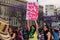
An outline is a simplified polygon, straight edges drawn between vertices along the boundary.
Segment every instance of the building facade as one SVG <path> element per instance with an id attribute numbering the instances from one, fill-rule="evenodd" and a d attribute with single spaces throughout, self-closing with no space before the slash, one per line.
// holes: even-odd
<path id="1" fill-rule="evenodd" d="M 57 15 L 60 15 L 60 8 L 57 8 Z"/>
<path id="2" fill-rule="evenodd" d="M 56 14 L 54 13 L 55 11 L 55 6 L 53 5 L 45 5 L 45 15 L 43 16 L 52 16 Z"/>
<path id="3" fill-rule="evenodd" d="M 7 20 L 9 22 L 9 25 L 11 25 L 11 26 L 17 26 L 20 25 L 20 22 L 19 21 L 21 21 L 21 17 L 23 17 L 21 16 L 22 15 L 21 9 L 22 10 L 22 7 L 26 7 L 24 6 L 25 4 L 23 2 L 27 2 L 25 0 L 22 0 L 23 2 L 20 2 L 20 0 L 18 1 L 17 0 L 0 0 L 0 18 L 4 19 L 4 20 Z M 24 5 L 23 4 L 24 4 Z M 21 8 L 20 8 L 21 7 Z"/>

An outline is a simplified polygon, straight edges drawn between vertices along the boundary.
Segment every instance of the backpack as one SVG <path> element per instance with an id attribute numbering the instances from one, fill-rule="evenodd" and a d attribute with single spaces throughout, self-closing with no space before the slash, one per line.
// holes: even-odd
<path id="1" fill-rule="evenodd" d="M 19 30 L 17 37 L 19 39 L 23 38 L 22 37 L 22 35 L 20 31 Z"/>

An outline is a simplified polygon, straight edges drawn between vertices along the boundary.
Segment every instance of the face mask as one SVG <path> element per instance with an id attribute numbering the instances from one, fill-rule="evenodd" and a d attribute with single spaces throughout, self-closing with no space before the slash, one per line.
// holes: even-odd
<path id="1" fill-rule="evenodd" d="M 32 28 L 30 32 L 30 38 L 31 38 L 35 37 L 33 35 L 35 32 L 35 28 Z"/>

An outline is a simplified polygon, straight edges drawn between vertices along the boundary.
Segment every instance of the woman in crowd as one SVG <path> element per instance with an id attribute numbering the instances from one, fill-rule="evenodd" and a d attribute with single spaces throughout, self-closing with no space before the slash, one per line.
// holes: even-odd
<path id="1" fill-rule="evenodd" d="M 51 40 L 51 34 L 48 26 L 46 25 L 45 24 L 43 29 L 44 31 L 44 40 Z"/>
<path id="2" fill-rule="evenodd" d="M 30 28 L 29 21 L 27 21 L 27 25 L 29 33 L 29 38 L 30 36 L 29 40 L 38 40 L 37 35 L 38 37 L 38 25 L 36 20 L 35 22 L 36 26 L 34 25 L 33 24 Z"/>
<path id="3" fill-rule="evenodd" d="M 10 35 L 12 40 L 18 40 L 16 38 L 16 34 L 11 26 L 10 28 L 9 26 L 8 32 Z"/>

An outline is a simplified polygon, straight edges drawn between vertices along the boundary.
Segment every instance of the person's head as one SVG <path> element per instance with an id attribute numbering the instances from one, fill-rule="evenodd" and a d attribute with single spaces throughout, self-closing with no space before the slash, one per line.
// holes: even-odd
<path id="1" fill-rule="evenodd" d="M 15 30 L 11 27 L 9 27 L 8 30 L 9 33 L 13 33 L 14 31 Z"/>
<path id="2" fill-rule="evenodd" d="M 35 25 L 32 25 L 31 28 L 35 28 L 36 29 Z"/>
<path id="3" fill-rule="evenodd" d="M 49 29 L 48 25 L 44 25 L 43 30 L 45 31 L 49 30 Z"/>

